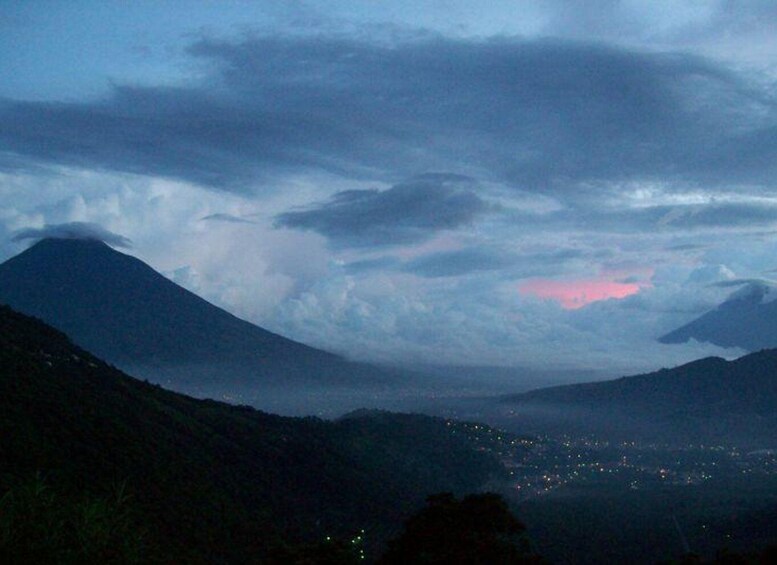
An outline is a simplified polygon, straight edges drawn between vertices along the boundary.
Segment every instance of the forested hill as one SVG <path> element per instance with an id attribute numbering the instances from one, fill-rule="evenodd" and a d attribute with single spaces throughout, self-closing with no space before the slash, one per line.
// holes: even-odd
<path id="1" fill-rule="evenodd" d="M 471 492 L 503 471 L 494 458 L 474 450 L 464 437 L 451 434 L 445 421 L 421 416 L 391 415 L 393 433 L 386 433 L 387 418 L 353 417 L 336 422 L 282 417 L 211 401 L 197 400 L 133 379 L 71 343 L 65 335 L 38 321 L 0 306 L 0 474 L 4 487 L 38 474 L 55 490 L 69 496 L 102 496 L 117 484 L 124 484 L 147 534 L 148 550 L 180 562 L 245 562 L 267 557 L 292 543 L 317 540 L 365 529 L 369 543 L 395 533 L 407 512 L 418 507 L 429 493 L 442 491 Z"/>
<path id="2" fill-rule="evenodd" d="M 648 437 L 652 440 L 728 443 L 738 443 L 756 448 L 775 447 L 777 440 L 777 350 L 763 350 L 729 362 L 720 358 L 706 358 L 670 369 L 663 369 L 653 373 L 604 381 L 548 388 L 503 398 L 504 402 L 514 405 L 518 414 L 525 414 L 527 418 L 545 418 L 595 431 L 630 434 L 635 437 Z"/>

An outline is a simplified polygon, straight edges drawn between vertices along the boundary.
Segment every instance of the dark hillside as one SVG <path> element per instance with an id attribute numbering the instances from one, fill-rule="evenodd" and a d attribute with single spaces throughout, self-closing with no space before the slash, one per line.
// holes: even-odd
<path id="1" fill-rule="evenodd" d="M 284 540 L 320 540 L 326 535 L 344 535 L 364 527 L 376 542 L 397 529 L 404 515 L 421 504 L 428 493 L 444 490 L 471 491 L 502 470 L 500 465 L 448 431 L 444 421 L 420 416 L 391 415 L 389 420 L 360 417 L 335 422 L 281 417 L 211 401 L 197 400 L 133 379 L 72 344 L 66 336 L 38 321 L 0 306 L 0 477 L 28 477 L 40 472 L 57 488 L 75 493 L 107 491 L 118 482 L 126 482 L 158 548 L 191 560 L 241 562 L 265 555 Z"/>
<path id="2" fill-rule="evenodd" d="M 606 381 L 547 388 L 504 398 L 504 402 L 514 407 L 517 418 L 533 419 L 541 426 L 552 421 L 583 430 L 669 442 L 714 443 L 733 443 L 758 448 L 777 446 L 777 350 L 764 350 L 729 362 L 719 358 L 706 358 L 671 369 L 665 369 L 652 373 Z"/>

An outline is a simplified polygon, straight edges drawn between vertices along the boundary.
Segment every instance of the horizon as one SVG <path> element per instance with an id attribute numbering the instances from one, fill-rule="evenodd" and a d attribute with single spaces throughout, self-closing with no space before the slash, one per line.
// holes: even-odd
<path id="1" fill-rule="evenodd" d="M 426 371 L 431 371 L 430 375 L 434 375 L 435 371 L 446 370 L 453 390 L 457 390 L 456 379 L 468 374 L 465 379 L 469 386 L 479 380 L 478 373 L 491 373 L 492 382 L 484 379 L 485 390 L 492 394 L 508 394 L 589 381 L 604 381 L 619 377 L 640 376 L 635 374 L 624 375 L 600 369 L 580 366 L 541 368 L 513 365 L 486 365 L 475 363 L 447 364 L 443 362 L 417 363 L 401 361 L 371 362 L 375 365 L 418 371 L 420 376 Z M 53 231 L 47 228 L 23 230 L 14 237 L 15 241 L 27 241 L 29 245 L 19 256 L 45 242 L 80 242 L 96 244 L 111 251 L 134 259 L 131 242 L 96 225 L 77 223 L 69 226 L 57 226 Z M 729 300 L 738 296 L 747 296 L 772 282 L 764 280 L 746 280 L 733 286 L 741 287 L 729 296 Z M 729 361 L 756 354 L 761 351 L 730 348 L 740 353 L 734 356 L 724 357 L 713 355 L 692 360 L 681 365 L 653 367 L 656 371 L 714 358 Z M 170 282 L 198 298 L 202 297 L 180 285 L 141 260 L 142 264 Z M 336 354 L 349 361 L 362 362 L 358 357 L 349 357 L 348 352 L 327 351 Z M 232 317 L 236 314 L 216 305 L 221 310 Z M 510 390 L 511 385 L 518 385 L 518 390 Z M 535 385 L 527 387 L 526 381 Z"/>
<path id="2" fill-rule="evenodd" d="M 773 0 L 447 0 L 372 2 L 349 0 L 191 0 L 184 3 L 152 0 L 0 1 L 0 522 L 0 562 L 407 563 L 417 562 L 652 563 L 777 562 L 777 3 Z"/>

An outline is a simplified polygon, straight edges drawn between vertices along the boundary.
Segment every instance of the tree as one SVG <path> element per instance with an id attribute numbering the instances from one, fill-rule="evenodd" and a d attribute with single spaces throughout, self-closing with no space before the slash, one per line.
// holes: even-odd
<path id="1" fill-rule="evenodd" d="M 381 565 L 434 564 L 487 564 L 492 565 L 526 563 L 542 563 L 541 559 L 531 553 L 523 524 L 511 514 L 506 502 L 499 495 L 491 493 L 470 495 L 459 501 L 450 492 L 428 496 L 426 507 L 408 519 L 403 532 L 398 538 L 390 542 L 388 550 L 379 562 Z"/>

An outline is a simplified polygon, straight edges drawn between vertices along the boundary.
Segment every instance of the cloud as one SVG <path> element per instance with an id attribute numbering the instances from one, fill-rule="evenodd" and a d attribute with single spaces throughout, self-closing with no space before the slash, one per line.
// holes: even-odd
<path id="1" fill-rule="evenodd" d="M 43 192 L 35 178 L 4 178 L 0 190 L 5 190 L 0 215 L 10 231 L 29 225 L 65 223 L 72 217 L 97 222 L 133 238 L 137 256 L 217 304 L 274 332 L 365 359 L 517 365 L 615 368 L 623 374 L 655 369 L 657 364 L 669 365 L 718 351 L 698 348 L 660 349 L 651 341 L 708 310 L 725 297 L 725 289 L 681 286 L 701 259 L 694 258 L 692 264 L 671 266 L 678 271 L 670 277 L 662 274 L 661 285 L 606 306 L 602 303 L 567 312 L 554 303 L 520 295 L 515 281 L 507 279 L 519 270 L 531 270 L 538 278 L 563 269 L 565 276 L 590 277 L 597 273 L 595 262 L 623 260 L 623 254 L 632 253 L 649 262 L 654 241 L 633 249 L 629 242 L 641 243 L 644 236 L 592 238 L 566 234 L 534 233 L 519 222 L 509 237 L 485 229 L 504 214 L 484 215 L 467 234 L 438 234 L 431 240 L 406 247 L 393 247 L 383 255 L 366 248 L 327 249 L 325 237 L 310 232 L 271 229 L 272 209 L 238 197 L 165 181 L 84 172 L 61 177 Z M 501 268 L 445 277 L 412 276 L 401 268 L 418 258 L 463 247 L 517 258 L 517 263 Z M 258 226 L 245 229 L 241 224 L 200 222 L 201 217 L 226 210 L 236 215 L 259 209 L 266 215 L 254 217 Z M 726 238 L 732 249 L 728 257 L 715 259 L 715 264 L 756 251 L 734 238 Z M 771 264 L 775 253 L 770 247 L 758 264 Z M 738 276 L 752 276 L 752 271 L 733 267 Z M 665 239 L 657 239 L 659 250 L 665 246 Z M 632 272 L 616 275 L 619 281 Z"/>
<path id="2" fill-rule="evenodd" d="M 604 279 L 582 280 L 570 280 L 560 281 L 549 279 L 533 279 L 518 285 L 519 293 L 534 296 L 541 299 L 549 299 L 557 301 L 564 309 L 578 309 L 594 302 L 611 299 L 621 299 L 638 293 L 642 286 L 636 281 L 629 282 L 613 281 Z"/>
<path id="3" fill-rule="evenodd" d="M 369 277 L 335 276 L 321 280 L 301 294 L 279 304 L 275 317 L 277 330 L 312 344 L 352 356 L 388 362 L 409 362 L 507 365 L 550 369 L 569 368 L 596 368 L 614 374 L 630 374 L 685 362 L 707 355 L 731 356 L 732 352 L 704 344 L 686 344 L 677 349 L 657 343 L 656 337 L 710 309 L 710 300 L 701 300 L 696 288 L 677 298 L 677 292 L 645 287 L 640 293 L 618 300 L 602 300 L 574 310 L 565 310 L 555 301 L 520 295 L 515 283 L 504 283 L 487 278 L 445 280 L 396 277 L 384 272 L 372 272 Z M 719 295 L 714 289 L 707 289 L 707 293 Z M 675 301 L 684 308 L 675 308 Z"/>
<path id="4" fill-rule="evenodd" d="M 377 270 L 389 270 L 394 268 L 401 264 L 401 262 L 398 258 L 390 256 L 382 256 L 380 257 L 353 261 L 343 265 L 344 270 L 350 274 L 357 274 Z"/>
<path id="5" fill-rule="evenodd" d="M 498 271 L 501 278 L 512 279 L 542 274 L 550 274 L 559 272 L 570 263 L 593 255 L 590 251 L 574 248 L 559 248 L 548 251 L 525 252 L 519 253 L 496 247 L 480 246 L 426 254 L 405 262 L 401 267 L 402 271 L 412 273 L 422 277 L 431 278 L 450 277 Z M 604 250 L 598 250 L 597 255 Z"/>
<path id="6" fill-rule="evenodd" d="M 487 363 L 645 368 L 687 360 L 715 350 L 662 348 L 652 341 L 719 303 L 726 291 L 707 284 L 735 276 L 754 277 L 773 264 L 777 157 L 777 112 L 768 76 L 674 50 L 672 37 L 691 21 L 694 33 L 705 34 L 714 17 L 662 15 L 661 46 L 640 51 L 649 42 L 646 25 L 630 48 L 622 23 L 632 16 L 609 2 L 576 2 L 577 13 L 619 14 L 550 22 L 568 37 L 589 38 L 600 24 L 610 45 L 564 40 L 455 38 L 424 34 L 328 34 L 244 37 L 234 41 L 200 40 L 188 49 L 189 81 L 155 87 L 153 77 L 129 85 L 120 77 L 104 98 L 65 102 L 0 99 L 0 234 L 26 227 L 92 221 L 133 238 L 139 257 L 244 318 L 294 338 L 365 358 Z M 636 294 L 567 311 L 555 301 L 520 293 L 519 278 L 574 281 L 556 294 L 586 300 L 640 287 Z M 20 246 L 7 242 L 0 250 L 7 257 Z M 424 171 L 449 171 L 457 174 L 417 176 Z M 557 2 L 553 13 L 568 10 L 569 2 Z M 642 273 L 656 269 L 649 288 Z"/>
<path id="7" fill-rule="evenodd" d="M 662 179 L 679 191 L 703 185 L 711 189 L 737 184 L 766 191 L 777 172 L 777 114 L 774 97 L 759 77 L 737 73 L 713 61 L 685 54 L 652 53 L 578 42 L 456 39 L 432 36 L 383 43 L 321 35 L 314 37 L 256 37 L 237 42 L 202 40 L 189 47 L 190 57 L 212 70 L 201 82 L 175 87 L 116 86 L 109 97 L 98 101 L 65 103 L 6 100 L 0 102 L 0 148 L 6 152 L 5 168 L 41 162 L 178 178 L 220 190 L 251 192 L 271 191 L 277 178 L 320 170 L 345 178 L 390 181 L 430 170 L 448 170 L 533 191 L 543 190 L 573 200 L 607 191 L 607 182 Z"/>
<path id="8" fill-rule="evenodd" d="M 201 218 L 200 221 L 214 221 L 232 223 L 242 223 L 251 224 L 256 223 L 250 220 L 230 214 L 226 213 L 213 213 L 215 214 L 210 214 Z"/>
<path id="9" fill-rule="evenodd" d="M 736 274 L 726 266 L 721 264 L 708 264 L 700 266 L 692 271 L 688 276 L 687 283 L 692 284 L 704 284 L 717 283 L 720 281 L 730 281 L 736 279 Z"/>
<path id="10" fill-rule="evenodd" d="M 584 231 L 599 233 L 618 233 L 622 234 L 654 232 L 663 233 L 719 233 L 723 230 L 744 232 L 771 227 L 777 225 L 777 202 L 773 196 L 766 197 L 755 194 L 723 192 L 719 194 L 711 193 L 697 193 L 688 195 L 689 202 L 666 204 L 671 200 L 682 200 L 682 194 L 665 187 L 645 197 L 641 201 L 631 198 L 638 189 L 624 189 L 618 197 L 592 200 L 581 206 L 570 206 L 552 212 L 539 214 L 528 213 L 520 209 L 509 209 L 504 213 L 508 220 L 534 232 Z M 690 251 L 704 249 L 706 245 L 695 243 L 665 247 L 670 251 Z"/>
<path id="11" fill-rule="evenodd" d="M 777 281 L 763 278 L 739 278 L 737 279 L 718 281 L 710 285 L 712 286 L 722 288 L 727 288 L 747 285 L 766 286 L 777 286 Z"/>
<path id="12" fill-rule="evenodd" d="M 304 210 L 286 212 L 277 216 L 276 226 L 314 231 L 328 237 L 336 246 L 348 247 L 406 244 L 425 240 L 441 230 L 451 230 L 468 225 L 494 208 L 473 192 L 471 179 L 455 175 L 443 174 L 427 174 L 396 185 L 386 190 L 350 190 L 337 193 L 327 202 Z"/>
<path id="13" fill-rule="evenodd" d="M 424 255 L 407 262 L 401 269 L 405 271 L 429 278 L 457 276 L 476 272 L 491 271 L 503 269 L 514 263 L 516 258 L 507 253 L 498 250 L 478 248 L 467 248 L 456 250 Z"/>
<path id="14" fill-rule="evenodd" d="M 11 239 L 17 242 L 28 240 L 39 240 L 47 238 L 91 240 L 98 240 L 115 247 L 129 248 L 133 245 L 128 238 L 110 231 L 97 224 L 86 222 L 71 222 L 62 224 L 47 224 L 40 228 L 27 228 L 18 230 Z"/>
<path id="15" fill-rule="evenodd" d="M 691 243 L 686 243 L 684 244 L 677 244 L 666 246 L 664 250 L 671 251 L 677 251 L 681 252 L 690 251 L 699 251 L 708 247 L 708 245 L 704 245 Z"/>
<path id="16" fill-rule="evenodd" d="M 770 202 L 759 202 L 757 203 L 726 203 L 722 204 L 714 203 L 697 206 L 678 207 L 667 211 L 661 222 L 665 225 L 671 225 L 676 228 L 733 227 L 763 225 L 772 225 L 777 223 L 777 204 Z"/>

